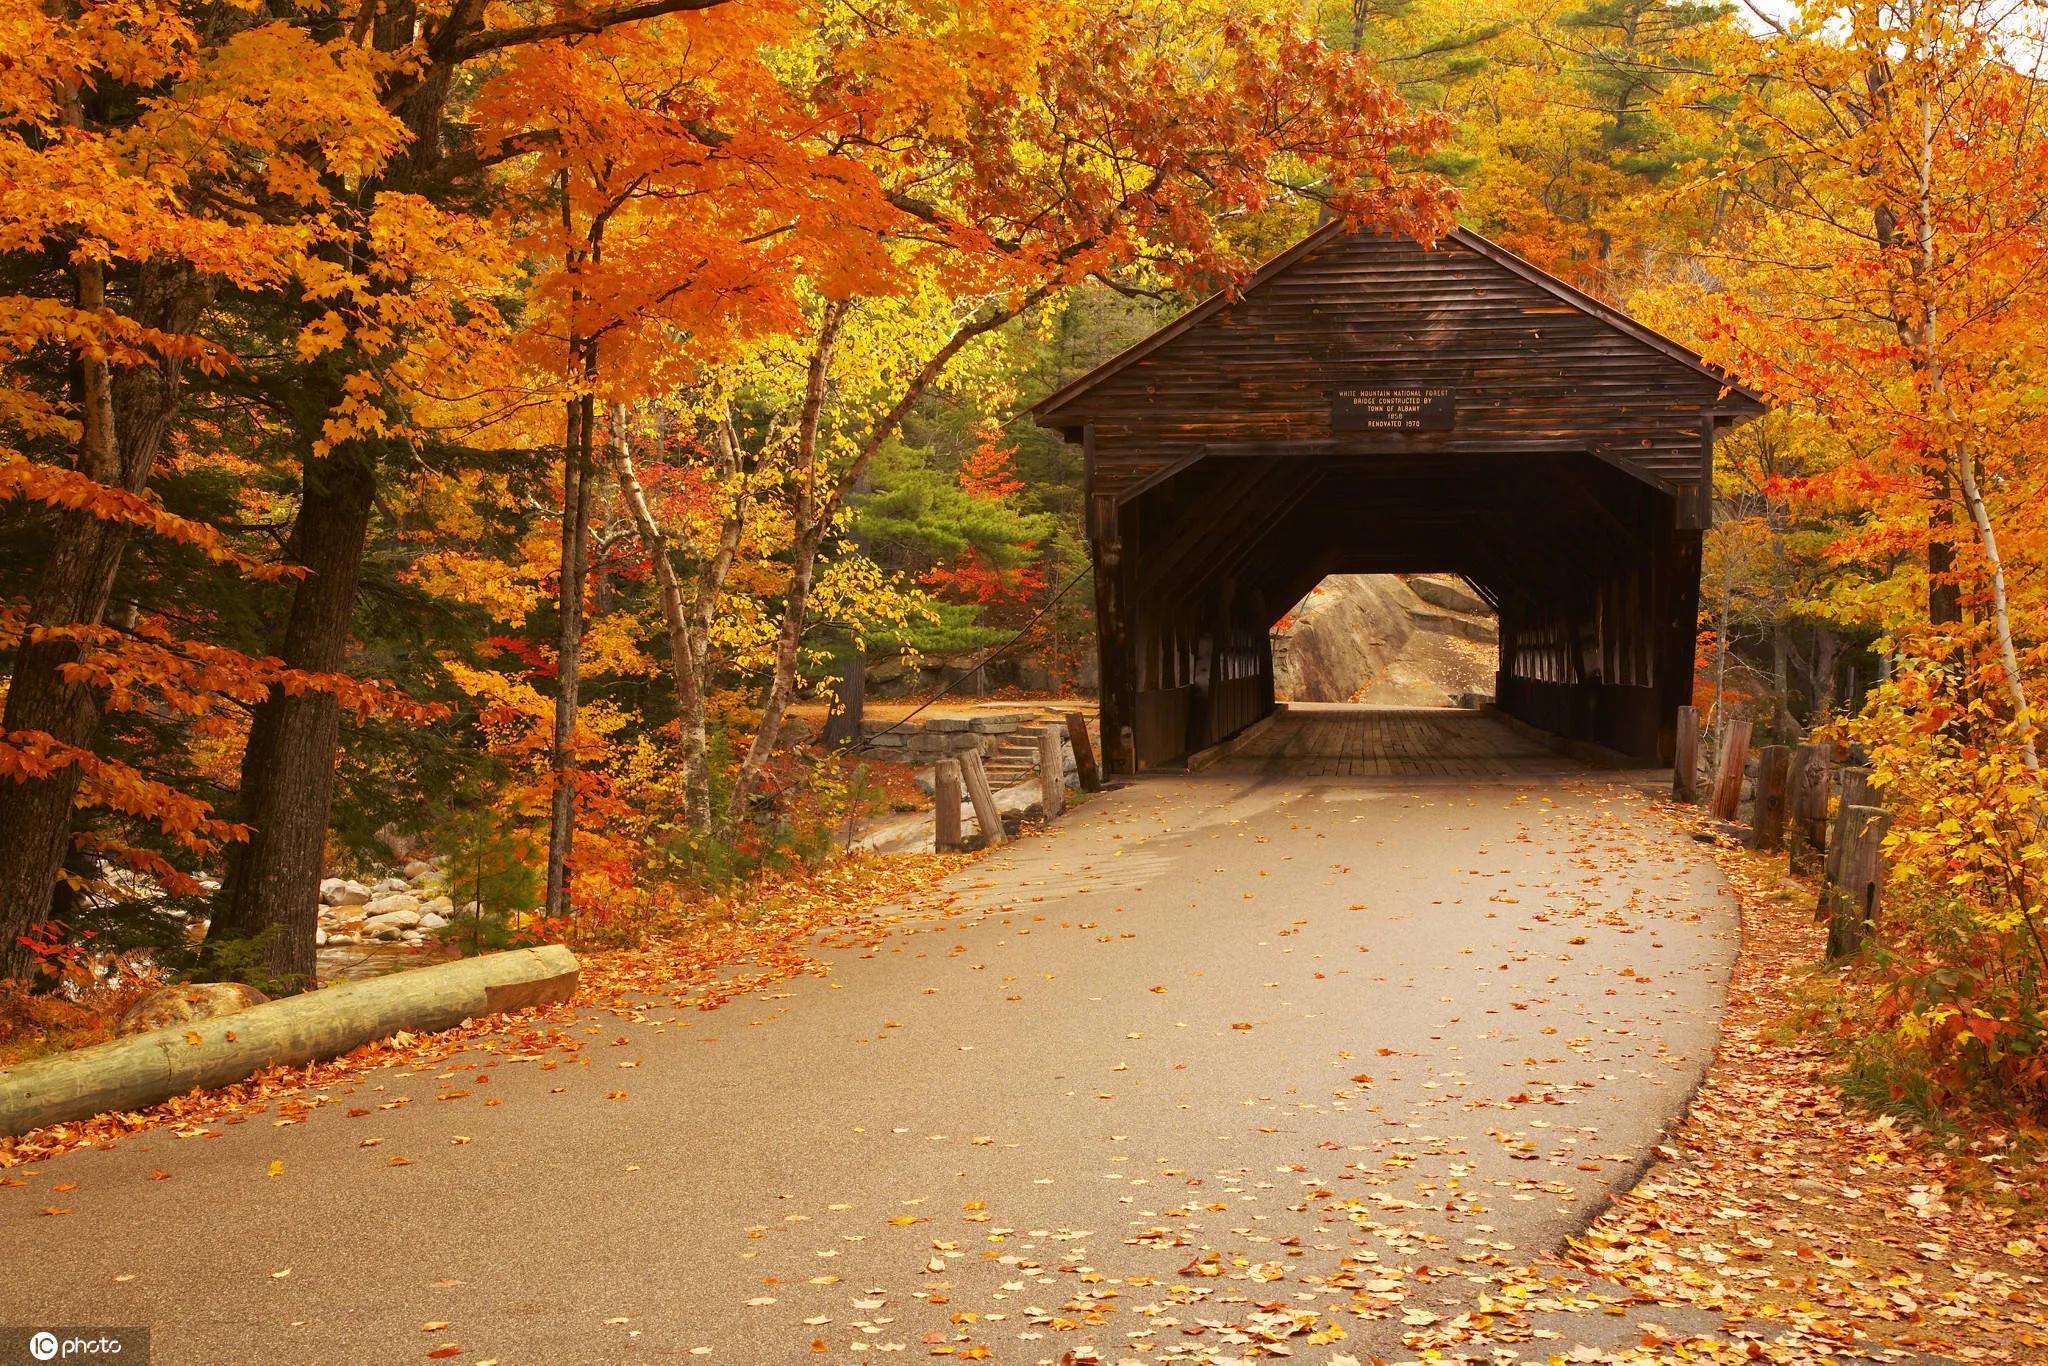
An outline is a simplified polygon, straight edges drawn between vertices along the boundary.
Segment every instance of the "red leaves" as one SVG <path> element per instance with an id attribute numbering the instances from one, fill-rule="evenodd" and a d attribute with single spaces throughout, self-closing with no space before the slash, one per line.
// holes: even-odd
<path id="1" fill-rule="evenodd" d="M 224 842 L 246 837 L 246 827 L 215 819 L 210 805 L 121 763 L 60 742 L 43 731 L 0 732 L 0 780 L 26 781 L 49 776 L 71 766 L 81 771 L 81 796 L 88 802 L 150 821 L 166 834 L 194 852 L 210 852 Z"/>
<path id="2" fill-rule="evenodd" d="M 974 497 L 990 500 L 1000 500 L 1023 490 L 1026 484 L 1015 476 L 1014 461 L 1016 447 L 999 444 L 1000 429 L 984 428 L 974 451 L 961 462 L 957 475 L 960 486 Z"/>

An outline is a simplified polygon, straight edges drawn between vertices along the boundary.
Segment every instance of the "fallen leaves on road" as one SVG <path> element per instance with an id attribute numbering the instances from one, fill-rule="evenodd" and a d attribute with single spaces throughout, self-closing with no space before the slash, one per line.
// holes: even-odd
<path id="1" fill-rule="evenodd" d="M 2025 1221 L 2039 1220 L 2044 1172 L 2038 1152 L 2025 1153 L 2009 1134 L 1981 1128 L 1944 1146 L 1912 1126 L 1850 1106 L 1829 1078 L 1832 1062 L 1825 1041 L 1800 1035 L 1783 1023 L 1820 962 L 1823 932 L 1812 923 L 1810 891 L 1781 878 L 1778 859 L 1724 848 L 1719 859 L 1742 901 L 1743 949 L 1732 980 L 1717 1060 L 1687 1119 L 1636 1188 L 1571 1246 L 1568 1260 L 1660 1303 L 1690 1303 L 1789 1332 L 1821 1349 L 1845 1343 L 1937 1353 L 1974 1361 L 2040 1361 L 2048 1354 L 2048 1245 Z"/>

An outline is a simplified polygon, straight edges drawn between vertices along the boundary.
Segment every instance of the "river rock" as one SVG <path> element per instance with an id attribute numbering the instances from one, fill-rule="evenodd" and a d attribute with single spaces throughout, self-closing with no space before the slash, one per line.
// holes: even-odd
<path id="1" fill-rule="evenodd" d="M 438 871 L 433 863 L 416 859 L 405 864 L 402 870 L 403 876 L 409 880 L 416 881 L 421 878 L 434 874 Z"/>
<path id="2" fill-rule="evenodd" d="M 416 909 L 409 907 L 393 909 L 369 916 L 364 923 L 364 929 L 375 934 L 388 929 L 401 931 L 417 927 L 421 921 L 421 913 Z"/>
<path id="3" fill-rule="evenodd" d="M 358 906 L 367 903 L 371 898 L 370 890 L 361 883 L 353 880 L 334 878 L 324 880 L 321 885 L 321 901 L 328 906 Z"/>
<path id="4" fill-rule="evenodd" d="M 124 1012 L 117 1023 L 117 1033 L 124 1036 L 225 1015 L 268 1001 L 268 996 L 245 984 L 231 982 L 178 983 L 153 991 Z"/>
<path id="5" fill-rule="evenodd" d="M 394 912 L 417 912 L 421 906 L 421 900 L 410 892 L 402 891 L 382 895 L 362 906 L 362 913 L 368 919 Z"/>
<path id="6" fill-rule="evenodd" d="M 442 915 L 431 910 L 427 910 L 422 913 L 419 923 L 419 929 L 426 931 L 436 931 L 445 927 L 451 922 Z"/>

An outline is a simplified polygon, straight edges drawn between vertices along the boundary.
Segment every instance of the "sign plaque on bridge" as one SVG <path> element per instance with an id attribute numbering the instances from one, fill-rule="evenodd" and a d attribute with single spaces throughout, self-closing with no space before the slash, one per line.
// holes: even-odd
<path id="1" fill-rule="evenodd" d="M 1337 385 L 1330 390 L 1333 430 L 1359 432 L 1448 431 L 1454 429 L 1456 414 L 1456 389 L 1447 385 L 1360 385 Z"/>

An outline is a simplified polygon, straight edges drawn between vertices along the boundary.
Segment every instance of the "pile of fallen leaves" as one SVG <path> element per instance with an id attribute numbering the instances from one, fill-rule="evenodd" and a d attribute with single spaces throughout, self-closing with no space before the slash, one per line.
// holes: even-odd
<path id="1" fill-rule="evenodd" d="M 1744 852 L 1724 840 L 1717 854 L 1741 901 L 1743 939 L 1715 1063 L 1687 1118 L 1634 1191 L 1569 1246 L 1568 1260 L 1659 1303 L 1684 1303 L 1721 1312 L 1737 1333 L 1757 1330 L 1820 1354 L 1888 1348 L 1974 1361 L 2048 1360 L 2048 1229 L 2042 1226 L 2045 1174 L 2038 1137 L 1981 1120 L 1944 1141 L 1894 1116 L 1874 1114 L 1848 1102 L 1830 1077 L 1836 1063 L 1827 1038 L 1785 1027 L 1802 996 L 1818 987 L 1824 932 L 1814 921 L 1812 888 L 1783 876 L 1781 858 Z"/>
<path id="2" fill-rule="evenodd" d="M 579 1011 L 596 1008 L 630 1018 L 654 1001 L 709 1010 L 740 995 L 807 973 L 824 973 L 821 950 L 871 944 L 906 918 L 943 915 L 952 903 L 938 884 L 962 866 L 958 855 L 947 858 L 848 858 L 749 884 L 719 899 L 695 905 L 657 937 L 633 948 L 582 955 L 579 988 L 574 1002 L 469 1021 L 454 1029 L 430 1034 L 403 1032 L 319 1064 L 271 1067 L 234 1086 L 188 1093 L 144 1110 L 109 1113 L 0 1140 L 0 1170 L 39 1161 L 82 1146 L 110 1144 L 124 1135 L 164 1127 L 186 1131 L 274 1112 L 287 1121 L 338 1098 L 326 1092 L 378 1067 L 431 1067 L 461 1052 L 496 1054 L 571 1053 L 584 1045 L 569 1029 Z"/>

